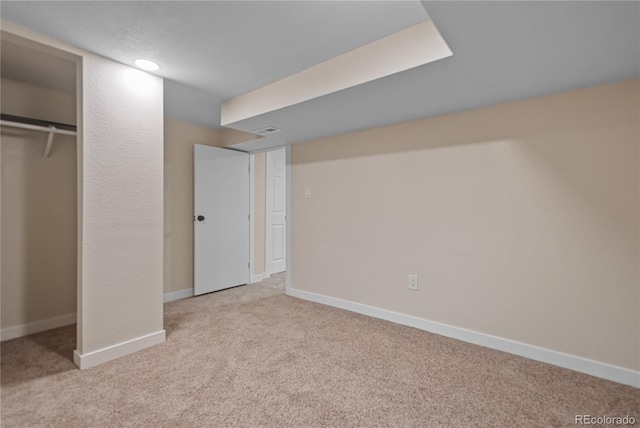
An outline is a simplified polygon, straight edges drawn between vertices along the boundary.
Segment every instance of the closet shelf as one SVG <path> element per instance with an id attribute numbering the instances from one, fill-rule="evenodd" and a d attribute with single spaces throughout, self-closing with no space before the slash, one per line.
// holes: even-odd
<path id="1" fill-rule="evenodd" d="M 77 126 L 49 121 L 5 114 L 0 114 L 0 125 L 24 129 L 39 131 L 48 132 L 48 135 L 43 158 L 46 160 L 48 158 L 52 148 L 54 134 L 77 135 Z"/>

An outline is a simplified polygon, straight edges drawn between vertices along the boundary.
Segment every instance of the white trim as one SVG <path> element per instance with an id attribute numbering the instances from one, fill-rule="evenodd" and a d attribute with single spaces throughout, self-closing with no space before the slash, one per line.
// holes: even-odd
<path id="1" fill-rule="evenodd" d="M 80 354 L 77 349 L 74 352 L 74 362 L 81 370 L 90 368 L 144 349 L 162 343 L 166 341 L 166 333 L 164 329 L 160 331 L 143 336 L 85 354 Z"/>
<path id="2" fill-rule="evenodd" d="M 292 214 L 291 179 L 292 147 L 290 143 L 285 147 L 286 159 L 285 163 L 286 173 L 285 179 L 286 187 L 285 191 L 286 193 L 286 221 L 285 225 L 286 229 L 286 242 L 285 255 L 286 259 L 285 282 L 285 293 L 289 295 L 292 290 L 292 282 L 291 273 L 292 269 L 291 256 L 291 235 Z"/>
<path id="3" fill-rule="evenodd" d="M 498 350 L 583 373 L 631 386 L 640 388 L 640 372 L 621 367 L 555 351 L 499 337 L 412 316 L 349 301 L 300 290 L 288 288 L 285 292 L 291 296 L 310 301 L 358 313 L 372 317 L 411 327 L 474 344 Z"/>
<path id="4" fill-rule="evenodd" d="M 76 313 L 71 313 L 60 316 L 25 324 L 2 328 L 0 332 L 0 340 L 3 341 L 9 340 L 61 327 L 77 323 L 77 317 Z"/>
<path id="5" fill-rule="evenodd" d="M 270 164 L 270 154 L 273 151 L 268 151 L 265 155 L 265 266 L 264 268 L 267 273 L 271 274 L 272 260 L 272 243 L 273 237 L 272 220 L 273 202 L 272 198 L 273 186 L 273 177 L 272 172 L 273 168 Z M 279 148 L 274 149 L 278 150 Z"/>
<path id="6" fill-rule="evenodd" d="M 166 303 L 186 298 L 193 297 L 194 295 L 194 289 L 192 288 L 186 288 L 188 289 L 179 290 L 174 292 L 166 293 L 163 296 L 163 303 Z"/>
<path id="7" fill-rule="evenodd" d="M 250 241 L 250 253 L 249 257 L 250 269 L 249 271 L 250 283 L 254 283 L 253 278 L 255 270 L 255 194 L 255 155 L 250 153 L 249 162 L 249 205 L 250 223 L 249 227 Z"/>
<path id="8" fill-rule="evenodd" d="M 273 216 L 273 164 L 270 160 L 274 152 L 283 150 L 285 154 L 285 235 L 288 231 L 287 226 L 290 222 L 286 209 L 289 198 L 287 194 L 286 187 L 289 171 L 287 168 L 287 149 L 289 146 L 284 146 L 276 147 L 266 152 L 265 164 L 265 197 L 266 201 L 265 206 L 265 271 L 270 274 L 279 272 L 273 272 L 273 230 L 272 226 Z M 285 254 L 284 267 L 286 272 L 288 265 L 288 261 L 286 257 L 287 252 L 287 248 L 285 248 Z M 285 247 L 288 242 L 287 236 L 285 236 Z"/>
<path id="9" fill-rule="evenodd" d="M 265 272 L 262 273 L 257 275 L 253 275 L 251 279 L 251 284 L 259 282 L 265 279 L 271 278 L 269 277 L 271 276 L 269 273 Z"/>

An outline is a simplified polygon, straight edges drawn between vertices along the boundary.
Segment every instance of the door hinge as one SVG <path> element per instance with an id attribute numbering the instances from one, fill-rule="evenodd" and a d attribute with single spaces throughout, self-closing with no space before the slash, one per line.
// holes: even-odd
<path id="1" fill-rule="evenodd" d="M 248 216 L 248 220 L 250 221 L 250 213 Z"/>
<path id="2" fill-rule="evenodd" d="M 250 268 L 250 261 L 248 264 L 248 268 Z"/>

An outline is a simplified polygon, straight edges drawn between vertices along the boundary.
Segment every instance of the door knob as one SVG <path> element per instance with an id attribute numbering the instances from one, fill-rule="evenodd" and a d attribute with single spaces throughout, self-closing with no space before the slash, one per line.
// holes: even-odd
<path id="1" fill-rule="evenodd" d="M 200 215 L 198 215 L 197 218 L 198 221 L 202 221 L 206 218 L 204 216 Z"/>

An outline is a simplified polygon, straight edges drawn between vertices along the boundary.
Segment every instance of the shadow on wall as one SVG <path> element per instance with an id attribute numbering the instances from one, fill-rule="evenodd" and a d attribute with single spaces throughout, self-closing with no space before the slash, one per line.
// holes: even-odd
<path id="1" fill-rule="evenodd" d="M 546 176 L 547 182 L 560 187 L 552 189 L 556 194 L 553 203 L 581 205 L 581 212 L 615 232 L 618 242 L 626 242 L 628 254 L 638 253 L 637 245 L 630 239 L 629 230 L 638 230 L 637 218 L 629 214 L 638 210 L 639 191 L 633 199 L 619 193 L 637 178 L 638 141 L 640 141 L 640 79 L 572 92 L 570 96 L 558 94 L 522 101 L 366 130 L 308 142 L 300 146 L 293 145 L 293 165 L 382 156 L 386 164 L 392 164 L 396 158 L 388 155 L 429 150 L 458 150 L 465 146 L 476 146 L 491 150 L 504 172 L 504 180 L 511 180 L 513 167 L 534 169 L 536 176 Z M 512 183 L 523 187 L 522 192 L 514 191 L 513 195 L 523 195 L 518 202 L 527 205 L 526 194 L 541 183 Z M 460 179 L 473 179 L 464 163 L 452 163 L 449 168 L 457 168 Z M 551 201 L 547 207 L 531 206 L 530 213 L 554 207 Z M 306 145 L 320 144 L 323 150 L 303 150 Z M 621 104 L 628 106 L 621 116 L 620 109 L 606 107 Z M 604 173 L 610 178 L 605 187 L 601 178 Z M 404 179 L 412 179 L 414 174 L 406 170 Z M 386 174 L 388 170 L 380 167 L 379 174 Z M 566 218 L 568 228 L 574 220 Z M 628 129 L 635 129 L 635 134 L 629 135 Z M 499 172 L 486 170 L 487 175 Z"/>
<path id="2" fill-rule="evenodd" d="M 299 146 L 294 144 L 293 164 L 312 163 L 356 157 L 381 155 L 402 152 L 452 147 L 462 145 L 489 143 L 499 141 L 516 141 L 533 146 L 548 137 L 574 134 L 591 130 L 601 130 L 614 129 L 622 124 L 638 124 L 639 103 L 637 94 L 640 89 L 640 80 L 632 80 L 613 85 L 607 85 L 571 92 L 571 98 L 558 94 L 471 110 L 472 116 L 465 112 L 454 113 L 376 128 L 353 132 L 306 142 L 300 144 L 322 144 L 323 150 L 308 152 L 295 149 Z M 623 118 L 611 109 L 602 108 L 608 104 L 614 105 L 624 103 L 631 107 Z M 584 117 L 598 117 L 598 121 L 586 123 Z"/>
<path id="3" fill-rule="evenodd" d="M 76 278 L 77 216 L 76 139 L 72 136 L 56 135 L 49 159 L 43 160 L 46 133 L 2 128 L 2 268 L 3 327 L 21 325 L 75 313 L 77 283 Z"/>
<path id="4" fill-rule="evenodd" d="M 634 80 L 326 138 L 292 146 L 292 236 L 293 282 L 296 288 L 464 328 L 637 370 L 638 330 L 639 187 L 638 170 L 640 131 L 639 80 Z M 407 273 L 425 278 L 426 292 L 407 294 Z M 304 198 L 306 186 L 313 188 L 313 198 Z"/>

